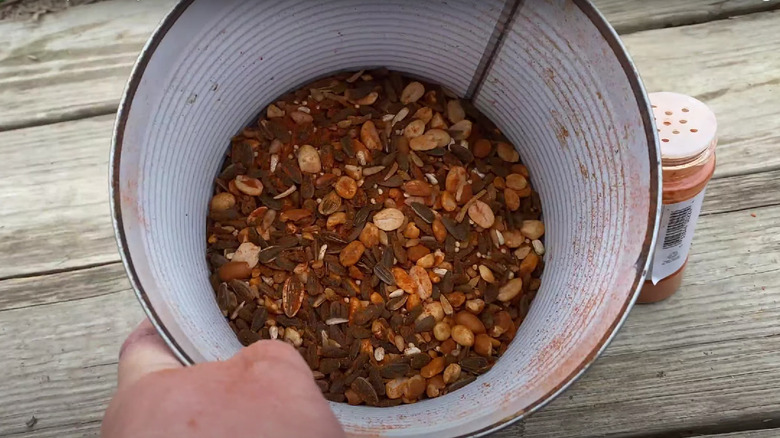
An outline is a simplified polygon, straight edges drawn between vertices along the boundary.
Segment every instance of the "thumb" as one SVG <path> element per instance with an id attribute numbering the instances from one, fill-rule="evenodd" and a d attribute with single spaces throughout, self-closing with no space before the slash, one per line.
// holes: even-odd
<path id="1" fill-rule="evenodd" d="M 149 320 L 145 319 L 127 338 L 120 349 L 118 372 L 118 389 L 129 387 L 146 375 L 162 370 L 182 368 L 183 366 L 170 350 Z"/>

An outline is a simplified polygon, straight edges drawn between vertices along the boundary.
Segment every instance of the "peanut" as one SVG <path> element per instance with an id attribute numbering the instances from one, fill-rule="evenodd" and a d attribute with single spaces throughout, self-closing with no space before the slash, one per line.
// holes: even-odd
<path id="1" fill-rule="evenodd" d="M 454 341 L 460 345 L 466 347 L 470 347 L 474 345 L 475 339 L 475 335 L 470 329 L 465 326 L 461 325 L 455 325 L 451 330 L 451 336 Z"/>
<path id="2" fill-rule="evenodd" d="M 434 337 L 439 341 L 444 341 L 450 338 L 451 333 L 451 329 L 450 325 L 442 321 L 440 321 L 434 326 L 433 331 Z"/>
<path id="3" fill-rule="evenodd" d="M 457 381 L 460 377 L 461 373 L 461 367 L 457 363 L 453 363 L 448 365 L 445 369 L 443 373 L 443 381 L 447 384 Z"/>
<path id="4" fill-rule="evenodd" d="M 493 354 L 493 350 L 492 339 L 486 334 L 477 334 L 474 345 L 474 351 L 478 354 L 485 357 L 489 357 Z"/>
<path id="5" fill-rule="evenodd" d="M 522 224 L 520 232 L 526 237 L 532 240 L 538 239 L 544 234 L 545 230 L 544 223 L 538 220 L 524 220 Z"/>
<path id="6" fill-rule="evenodd" d="M 420 373 L 421 376 L 427 379 L 442 373 L 446 365 L 445 357 L 439 356 L 434 358 L 426 365 L 421 368 Z"/>
<path id="7" fill-rule="evenodd" d="M 363 243 L 359 241 L 353 241 L 343 248 L 339 256 L 339 260 L 341 264 L 346 267 L 351 266 L 358 262 L 365 251 L 365 247 Z"/>
<path id="8" fill-rule="evenodd" d="M 236 203 L 236 199 L 234 195 L 228 192 L 224 192 L 216 195 L 212 198 L 211 203 L 211 207 L 212 211 L 222 211 L 227 210 L 234 207 Z"/>
<path id="9" fill-rule="evenodd" d="M 419 82 L 415 81 L 410 83 L 403 89 L 401 93 L 400 100 L 403 104 L 407 104 L 416 102 L 422 97 L 425 92 L 425 87 Z"/>
<path id="10" fill-rule="evenodd" d="M 403 224 L 405 217 L 401 211 L 395 208 L 386 208 L 376 213 L 373 218 L 373 223 L 380 229 L 384 231 L 393 231 L 399 228 Z"/>
<path id="11" fill-rule="evenodd" d="M 484 325 L 480 319 L 472 313 L 465 311 L 461 311 L 456 314 L 454 319 L 456 324 L 463 326 L 467 328 L 474 334 L 479 334 L 486 333 L 486 329 Z"/>
<path id="12" fill-rule="evenodd" d="M 303 173 L 304 172 L 314 174 L 319 173 L 322 168 L 320 156 L 316 149 L 310 145 L 304 145 L 299 148 L 297 154 L 299 167 Z"/>

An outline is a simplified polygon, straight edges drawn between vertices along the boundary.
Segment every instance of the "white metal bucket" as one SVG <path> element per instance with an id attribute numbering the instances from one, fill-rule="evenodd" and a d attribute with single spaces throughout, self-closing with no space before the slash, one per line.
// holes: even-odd
<path id="1" fill-rule="evenodd" d="M 125 268 L 145 310 L 179 358 L 187 364 L 228 358 L 241 347 L 215 304 L 205 259 L 205 217 L 214 179 L 232 136 L 256 118 L 260 109 L 285 92 L 336 71 L 383 66 L 436 82 L 473 101 L 516 145 L 541 196 L 546 224 L 546 267 L 540 291 L 509 349 L 491 370 L 463 389 L 439 398 L 391 408 L 352 407 L 342 403 L 330 405 L 350 436 L 467 436 L 484 434 L 533 412 L 563 390 L 593 362 L 622 324 L 643 282 L 654 241 L 660 194 L 660 159 L 649 104 L 636 71 L 613 30 L 587 0 L 491 1 L 340 0 L 321 2 L 302 0 L 184 0 L 171 12 L 148 42 L 133 72 L 119 112 L 112 151 L 111 181 L 114 222 Z"/>

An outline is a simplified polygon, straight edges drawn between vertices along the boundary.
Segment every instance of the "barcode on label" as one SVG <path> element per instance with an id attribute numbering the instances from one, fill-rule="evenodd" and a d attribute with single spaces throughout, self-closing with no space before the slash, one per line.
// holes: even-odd
<path id="1" fill-rule="evenodd" d="M 663 244 L 663 249 L 671 248 L 680 245 L 684 240 L 690 219 L 692 214 L 692 207 L 688 205 L 688 207 L 672 212 L 669 218 L 666 235 Z"/>
<path id="2" fill-rule="evenodd" d="M 663 205 L 657 243 L 651 266 L 651 278 L 654 285 L 680 270 L 687 260 L 697 220 L 700 213 L 705 190 L 693 198 L 677 203 Z"/>

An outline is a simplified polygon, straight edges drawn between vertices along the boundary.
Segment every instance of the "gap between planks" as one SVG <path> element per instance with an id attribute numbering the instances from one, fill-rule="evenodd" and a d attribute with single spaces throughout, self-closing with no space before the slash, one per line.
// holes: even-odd
<path id="1" fill-rule="evenodd" d="M 79 265 L 66 268 L 39 271 L 1 277 L 0 278 L 0 282 L 7 280 L 11 280 L 29 278 L 41 276 L 51 275 L 99 267 L 120 263 L 122 261 L 118 259 L 110 261 L 98 263 Z"/>
<path id="2" fill-rule="evenodd" d="M 702 426 L 694 428 L 683 428 L 679 430 L 665 432 L 658 434 L 644 434 L 636 435 L 635 438 L 691 438 L 695 437 L 700 438 L 777 438 L 780 434 L 780 424 L 774 427 L 771 426 L 773 419 L 768 419 L 762 415 L 756 415 L 751 418 L 747 418 L 715 426 Z"/>
<path id="3" fill-rule="evenodd" d="M 19 432 L 14 432 L 7 434 L 0 434 L 1 438 L 60 438 L 69 433 L 75 437 L 77 432 L 80 438 L 87 437 L 96 437 L 99 435 L 102 419 L 97 420 L 85 421 L 68 424 L 48 426 L 41 427 L 37 425 L 30 429 Z"/>
<path id="4" fill-rule="evenodd" d="M 709 435 L 698 437 L 701 438 L 777 438 L 780 434 L 776 428 L 772 428 L 768 426 L 763 427 L 763 428 L 744 430 L 728 433 L 723 433 L 715 435 Z"/>
<path id="5" fill-rule="evenodd" d="M 92 107 L 79 109 L 59 115 L 46 115 L 36 118 L 27 120 L 13 121 L 4 124 L 0 124 L 0 132 L 10 131 L 59 123 L 75 121 L 107 115 L 115 115 L 118 110 L 118 103 L 106 103 L 104 104 L 97 104 Z"/>

